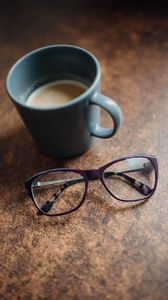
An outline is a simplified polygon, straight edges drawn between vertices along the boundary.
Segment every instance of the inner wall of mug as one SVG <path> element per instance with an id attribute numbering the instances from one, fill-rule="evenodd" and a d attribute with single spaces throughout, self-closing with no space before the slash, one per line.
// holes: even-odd
<path id="1" fill-rule="evenodd" d="M 22 102 L 23 105 L 26 101 L 26 100 L 34 90 L 44 84 L 57 80 L 75 80 L 80 82 L 90 87 L 94 81 L 98 72 L 96 62 L 93 57 L 86 51 L 77 47 L 69 46 L 49 46 L 51 47 L 42 48 L 34 51 L 28 54 L 23 57 L 15 64 L 10 73 L 7 84 L 8 91 L 12 97 L 18 102 Z"/>

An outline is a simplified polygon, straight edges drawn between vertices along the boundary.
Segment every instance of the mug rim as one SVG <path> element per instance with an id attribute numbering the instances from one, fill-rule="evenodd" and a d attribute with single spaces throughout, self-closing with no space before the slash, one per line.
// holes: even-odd
<path id="1" fill-rule="evenodd" d="M 88 98 L 96 86 L 99 81 L 100 77 L 100 65 L 98 59 L 89 51 L 81 47 L 69 44 L 57 44 L 55 45 L 51 45 L 39 48 L 36 49 L 27 53 L 21 57 L 13 64 L 8 73 L 6 79 L 6 85 L 5 83 L 7 93 L 11 100 L 20 105 L 30 110 L 43 111 L 49 111 L 58 110 L 64 108 L 69 107 L 81 101 L 85 98 Z M 30 56 L 48 49 L 55 48 L 60 48 L 62 47 L 67 48 L 76 49 L 90 56 L 96 67 L 96 72 L 95 77 L 93 81 L 89 87 L 83 93 L 77 97 L 73 98 L 72 100 L 58 106 L 46 107 L 32 107 L 25 104 L 27 102 L 22 102 L 18 100 L 17 99 L 17 98 L 13 96 L 11 91 L 10 90 L 10 78 L 13 72 L 18 65 L 24 60 Z"/>

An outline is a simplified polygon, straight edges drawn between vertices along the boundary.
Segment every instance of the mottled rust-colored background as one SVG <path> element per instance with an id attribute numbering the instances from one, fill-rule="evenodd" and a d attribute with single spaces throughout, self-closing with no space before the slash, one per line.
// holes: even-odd
<path id="1" fill-rule="evenodd" d="M 168 7 L 165 1 L 102 1 L 98 4 L 94 1 L 83 0 L 69 1 L 20 1 L 1 1 L 0 8 L 0 232 L 0 299 L 27 299 L 53 300 L 57 299 L 92 300 L 168 300 L 168 295 L 168 164 Z M 113 139 L 101 140 L 82 156 L 66 161 L 60 161 L 46 156 L 38 150 L 6 94 L 4 85 L 7 72 L 13 63 L 28 51 L 48 44 L 67 43 L 79 45 L 93 52 L 100 61 L 102 68 L 102 91 L 117 100 L 124 114 L 123 126 Z M 37 217 L 36 211 L 24 190 L 23 181 L 35 173 L 53 167 L 62 166 L 84 168 L 97 167 L 116 157 L 138 152 L 145 152 L 158 155 L 160 162 L 160 179 L 156 194 L 144 204 L 135 206 L 118 202 L 110 197 L 99 183 L 91 182 L 87 200 L 80 210 L 69 216 L 58 218 Z M 103 113 L 103 124 L 110 126 L 109 116 Z"/>

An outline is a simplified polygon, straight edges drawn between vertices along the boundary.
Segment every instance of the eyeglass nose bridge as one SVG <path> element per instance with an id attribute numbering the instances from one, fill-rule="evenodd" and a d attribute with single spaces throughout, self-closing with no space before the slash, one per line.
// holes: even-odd
<path id="1" fill-rule="evenodd" d="M 102 173 L 100 169 L 89 169 L 91 170 L 86 170 L 85 173 L 88 179 L 88 180 L 101 179 L 101 173 Z"/>

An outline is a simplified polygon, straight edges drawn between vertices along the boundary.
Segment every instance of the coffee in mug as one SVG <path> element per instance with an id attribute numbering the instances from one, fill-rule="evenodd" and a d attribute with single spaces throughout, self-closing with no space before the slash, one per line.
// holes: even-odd
<path id="1" fill-rule="evenodd" d="M 77 81 L 71 80 L 58 80 L 43 85 L 36 89 L 28 98 L 26 102 L 26 105 L 31 107 L 38 108 L 45 108 L 50 107 L 59 106 L 76 98 L 86 91 L 87 87 L 86 85 Z"/>

